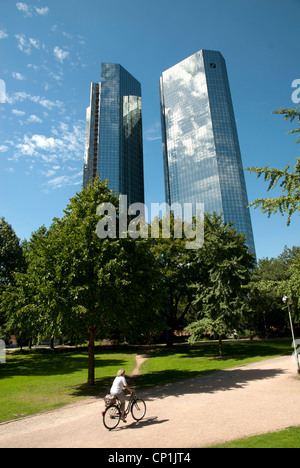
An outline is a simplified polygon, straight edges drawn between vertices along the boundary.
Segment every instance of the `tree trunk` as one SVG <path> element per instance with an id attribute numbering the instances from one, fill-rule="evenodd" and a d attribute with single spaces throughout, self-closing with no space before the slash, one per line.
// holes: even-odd
<path id="1" fill-rule="evenodd" d="M 174 343 L 174 330 L 172 329 L 167 329 L 166 332 L 166 346 L 169 347 L 173 347 Z"/>
<path id="2" fill-rule="evenodd" d="M 95 340 L 95 329 L 90 327 L 89 332 L 89 336 L 88 357 L 88 377 L 87 386 L 91 386 L 95 385 L 95 373 L 94 368 Z"/>
<path id="3" fill-rule="evenodd" d="M 222 346 L 222 335 L 219 335 L 219 357 L 223 358 L 221 357 L 223 357 Z"/>

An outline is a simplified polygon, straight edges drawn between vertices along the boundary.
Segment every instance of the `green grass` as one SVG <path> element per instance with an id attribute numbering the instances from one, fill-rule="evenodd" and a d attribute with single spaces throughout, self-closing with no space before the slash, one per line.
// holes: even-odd
<path id="1" fill-rule="evenodd" d="M 292 354 L 291 340 L 280 340 L 261 342 L 256 341 L 250 342 L 223 342 L 223 358 L 218 358 L 218 343 L 209 342 L 192 345 L 180 345 L 170 349 L 163 347 L 154 348 L 148 355 L 147 361 L 142 365 L 141 370 L 142 374 L 138 380 L 138 385 L 145 386 L 153 386 L 196 376 L 213 371 L 225 369 L 269 358 L 288 354 Z"/>
<path id="2" fill-rule="evenodd" d="M 300 427 L 290 427 L 290 428 L 277 432 L 264 434 L 241 439 L 236 440 L 232 441 L 222 444 L 212 446 L 207 448 L 300 448 Z"/>
<path id="3" fill-rule="evenodd" d="M 72 350 L 59 349 L 51 350 L 42 349 L 20 353 L 16 352 L 6 357 L 6 364 L 0 364 L 0 422 L 59 407 L 84 397 L 102 395 L 109 390 L 116 371 L 120 368 L 125 368 L 128 375 L 132 372 L 135 365 L 135 348 L 110 348 L 100 347 L 96 349 L 95 364 L 96 386 L 91 388 L 86 387 L 88 357 L 86 348 L 80 348 Z M 129 383 L 141 388 L 175 381 L 214 371 L 268 358 L 292 353 L 289 340 L 285 341 L 278 340 L 273 342 L 232 342 L 224 343 L 224 359 L 217 358 L 218 344 L 209 342 L 193 345 L 180 345 L 170 349 L 158 346 L 152 348 L 148 355 L 148 359 L 141 367 L 142 375 L 135 379 L 131 379 Z"/>
<path id="4" fill-rule="evenodd" d="M 119 367 L 124 368 L 129 374 L 135 366 L 135 354 L 133 350 L 100 350 L 96 352 L 95 361 L 95 373 L 96 385 L 91 388 L 86 386 L 87 376 L 88 354 L 86 350 L 81 348 L 77 350 L 51 349 L 41 349 L 30 352 L 15 353 L 6 357 L 6 363 L 0 365 L 0 422 L 35 413 L 56 408 L 87 396 L 92 396 L 108 391 Z"/>

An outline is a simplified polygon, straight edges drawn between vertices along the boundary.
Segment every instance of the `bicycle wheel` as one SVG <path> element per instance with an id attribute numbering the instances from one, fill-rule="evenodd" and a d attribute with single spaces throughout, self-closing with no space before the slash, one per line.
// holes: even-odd
<path id="1" fill-rule="evenodd" d="M 109 430 L 111 430 L 115 428 L 119 424 L 121 417 L 121 413 L 119 407 L 116 405 L 109 405 L 105 410 L 103 414 L 103 423 L 105 427 Z"/>
<path id="2" fill-rule="evenodd" d="M 139 398 L 136 398 L 132 404 L 131 410 L 132 416 L 136 421 L 138 421 L 142 419 L 145 416 L 146 412 L 146 405 L 143 399 Z"/>

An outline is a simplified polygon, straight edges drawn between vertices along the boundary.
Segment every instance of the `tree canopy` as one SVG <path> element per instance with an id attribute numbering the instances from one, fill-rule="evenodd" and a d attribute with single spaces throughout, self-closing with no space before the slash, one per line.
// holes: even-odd
<path id="1" fill-rule="evenodd" d="M 27 254 L 29 262 L 27 273 L 16 276 L 17 284 L 4 294 L 3 306 L 9 316 L 12 325 L 23 323 L 23 328 L 26 332 L 25 323 L 29 313 L 32 332 L 60 336 L 82 335 L 89 343 L 88 384 L 93 385 L 95 380 L 94 371 L 94 349 L 96 337 L 104 338 L 115 331 L 131 334 L 146 333 L 150 322 L 154 300 L 152 286 L 155 281 L 154 257 L 143 239 L 139 241 L 128 238 L 101 238 L 97 235 L 96 228 L 100 218 L 96 208 L 102 203 L 110 203 L 118 209 L 118 199 L 98 177 L 71 200 L 62 219 L 55 219 L 48 230 L 42 229 L 35 233 L 29 242 Z M 151 326 L 155 323 L 153 319 Z"/>
<path id="2" fill-rule="evenodd" d="M 186 328 L 191 334 L 191 341 L 199 338 L 203 332 L 208 331 L 210 335 L 216 335 L 219 339 L 221 356 L 222 352 L 222 336 L 238 327 L 245 301 L 246 292 L 244 289 L 249 282 L 255 263 L 254 255 L 249 252 L 245 240 L 245 234 L 238 234 L 232 223 L 225 224 L 220 216 L 206 214 L 204 224 L 205 241 L 203 247 L 197 251 L 195 260 L 198 270 L 198 280 L 194 283 L 195 297 L 194 304 L 198 306 L 198 319 Z"/>
<path id="3" fill-rule="evenodd" d="M 274 188 L 279 184 L 283 195 L 276 198 L 260 198 L 252 202 L 249 206 L 259 207 L 263 213 L 267 213 L 268 217 L 278 212 L 279 211 L 282 215 L 287 214 L 287 225 L 290 225 L 292 215 L 296 212 L 300 210 L 300 157 L 297 157 L 294 170 L 290 171 L 291 164 L 287 164 L 284 169 L 279 169 L 267 166 L 261 167 L 252 167 L 245 169 L 252 173 L 252 172 L 256 173 L 258 177 L 264 176 L 264 181 L 269 182 L 268 191 Z M 277 114 L 281 114 L 285 115 L 285 120 L 290 120 L 291 122 L 296 118 L 298 122 L 298 128 L 289 131 L 290 134 L 300 134 L 300 117 L 299 106 L 294 109 L 281 108 L 273 113 Z M 300 144 L 300 138 L 295 142 Z"/>

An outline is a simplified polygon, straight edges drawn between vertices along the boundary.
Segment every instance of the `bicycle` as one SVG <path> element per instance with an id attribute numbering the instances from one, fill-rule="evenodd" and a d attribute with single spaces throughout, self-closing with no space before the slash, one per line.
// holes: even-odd
<path id="1" fill-rule="evenodd" d="M 117 427 L 121 419 L 121 411 L 120 407 L 121 403 L 116 396 L 114 401 L 109 402 L 106 405 L 106 409 L 102 412 L 103 418 L 103 424 L 109 431 Z M 140 421 L 144 417 L 146 413 L 146 405 L 143 399 L 137 397 L 135 393 L 136 392 L 132 392 L 126 408 L 124 412 L 124 418 L 131 412 L 132 416 L 136 421 Z"/>

